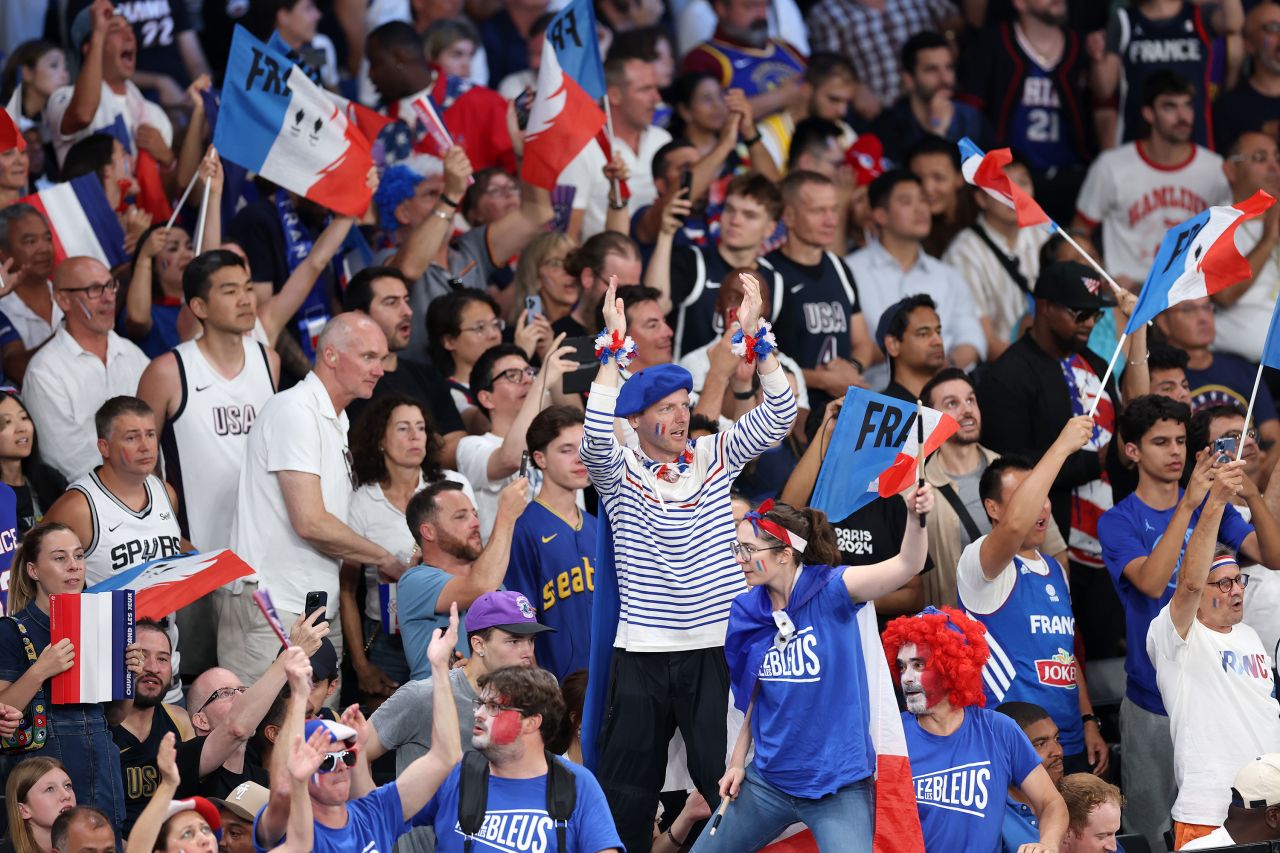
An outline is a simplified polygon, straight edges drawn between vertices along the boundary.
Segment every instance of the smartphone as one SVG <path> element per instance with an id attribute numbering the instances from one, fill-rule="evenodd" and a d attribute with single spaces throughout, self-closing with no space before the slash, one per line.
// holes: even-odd
<path id="1" fill-rule="evenodd" d="M 533 294 L 525 297 L 525 307 L 529 320 L 536 316 L 544 316 L 543 305 L 541 297 L 537 294 Z"/>
<path id="2" fill-rule="evenodd" d="M 528 450 L 522 451 L 519 473 L 519 477 L 527 477 L 530 457 Z"/>
<path id="3" fill-rule="evenodd" d="M 516 97 L 514 101 L 517 124 L 520 130 L 526 130 L 530 118 L 532 102 L 534 93 L 531 89 L 527 88 Z"/>
<path id="4" fill-rule="evenodd" d="M 1225 436 L 1214 440 L 1214 452 L 1217 457 L 1217 461 L 1221 463 L 1229 462 L 1233 459 L 1238 447 L 1238 438 Z"/>
<path id="5" fill-rule="evenodd" d="M 323 591 L 311 591 L 306 594 L 304 601 L 304 616 L 310 615 L 318 610 L 324 610 L 327 614 L 327 592 Z"/>
<path id="6" fill-rule="evenodd" d="M 681 178 L 680 187 L 683 192 L 686 199 L 692 199 L 692 169 L 685 169 L 682 173 Z M 688 217 L 680 217 L 684 219 Z"/>

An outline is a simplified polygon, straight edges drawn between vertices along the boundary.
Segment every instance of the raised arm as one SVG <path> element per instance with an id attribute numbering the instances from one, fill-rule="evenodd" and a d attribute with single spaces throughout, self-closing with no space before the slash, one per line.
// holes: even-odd
<path id="1" fill-rule="evenodd" d="M 1019 788 L 1030 804 L 1039 821 L 1039 844 L 1024 844 L 1019 849 L 1019 853 L 1052 853 L 1058 849 L 1068 828 L 1069 816 L 1065 802 L 1043 766 L 1036 766 L 1034 770 L 1023 780 Z"/>
<path id="2" fill-rule="evenodd" d="M 914 486 L 903 496 L 908 506 L 908 516 L 899 554 L 870 566 L 845 566 L 842 576 L 850 598 L 856 601 L 872 601 L 900 588 L 923 569 L 927 555 L 928 546 L 926 528 L 918 520 L 933 509 L 933 496 L 931 487 L 927 482 L 920 486 Z"/>
<path id="3" fill-rule="evenodd" d="M 324 229 L 313 245 L 311 253 L 294 269 L 279 292 L 260 302 L 258 313 L 273 348 L 278 336 L 305 301 L 317 280 L 339 251 L 356 220 L 352 217 L 335 216 Z"/>
<path id="4" fill-rule="evenodd" d="M 839 413 L 844 400 L 843 396 L 829 402 L 826 407 L 822 424 L 789 477 L 779 497 L 779 501 L 794 506 L 804 506 L 808 504 L 814 490 L 824 457 L 829 447 L 831 435 L 835 428 Z"/>
<path id="5" fill-rule="evenodd" d="M 153 322 L 151 311 L 152 307 L 152 274 L 154 257 L 162 250 L 171 236 L 177 236 L 178 230 L 160 227 L 151 232 L 139 250 L 130 280 L 126 299 L 124 325 L 126 333 L 132 338 L 142 338 L 150 332 Z"/>
<path id="6" fill-rule="evenodd" d="M 673 307 L 671 297 L 671 258 L 675 235 L 690 212 L 692 204 L 684 188 L 679 188 L 659 210 L 660 219 L 654 249 L 645 272 L 644 283 L 660 292 L 659 306 L 664 313 L 670 313 Z M 649 210 L 659 208 L 660 198 Z"/>
<path id="7" fill-rule="evenodd" d="M 459 146 L 455 146 L 446 153 L 444 160 L 445 183 L 443 193 L 430 215 L 408 232 L 389 264 L 404 273 L 411 281 L 415 281 L 424 274 L 451 235 L 453 228 L 453 217 L 457 207 L 449 202 L 458 202 L 467 188 L 467 181 L 472 173 L 472 167 L 464 150 Z"/>
<path id="8" fill-rule="evenodd" d="M 170 732 L 164 735 L 157 749 L 156 764 L 161 777 L 150 800 L 138 818 L 129 834 L 125 847 L 125 853 L 154 853 L 160 830 L 167 817 L 168 808 L 181 780 L 176 764 L 176 738 L 174 733 Z"/>
<path id="9" fill-rule="evenodd" d="M 285 840 L 273 849 L 273 853 L 310 853 L 314 844 L 314 819 L 308 787 L 308 782 L 318 771 L 320 765 L 328 751 L 330 739 L 328 731 L 318 727 L 309 740 L 304 740 L 301 734 L 294 737 L 287 765 L 290 780 L 289 815 Z"/>
<path id="10" fill-rule="evenodd" d="M 755 357 L 756 368 L 764 394 L 763 402 L 748 412 L 727 431 L 724 443 L 726 454 L 731 465 L 742 466 L 780 442 L 791 428 L 797 414 L 796 402 L 774 352 Z M 753 336 L 760 334 L 762 302 L 758 282 L 754 275 L 744 274 L 741 278 L 744 292 L 738 318 L 742 331 Z"/>
<path id="11" fill-rule="evenodd" d="M 1213 457 L 1211 448 L 1206 448 L 1197 455 L 1197 461 L 1188 485 L 1171 518 L 1168 527 L 1148 556 L 1135 558 L 1122 568 L 1122 573 L 1134 587 L 1150 598 L 1159 599 L 1170 580 L 1181 556 L 1183 544 L 1194 513 L 1207 494 L 1213 479 Z"/>
<path id="12" fill-rule="evenodd" d="M 289 758 L 284 749 L 276 748 L 273 752 L 270 764 L 270 794 L 267 806 L 258 819 L 255 828 L 257 846 L 269 850 L 278 843 L 287 830 L 291 810 L 292 796 L 292 783 L 288 765 Z M 288 669 L 288 677 L 290 693 L 283 722 L 276 740 L 277 745 L 290 744 L 302 737 L 308 697 L 311 686 L 311 668 L 308 660 L 304 666 Z"/>
<path id="13" fill-rule="evenodd" d="M 437 613 L 450 612 L 453 605 L 466 609 L 480 596 L 487 592 L 496 591 L 502 583 L 509 563 L 515 522 L 523 512 L 528 502 L 528 478 L 518 477 L 502 489 L 499 495 L 498 508 L 493 529 L 483 551 L 472 564 L 471 569 L 466 575 L 450 577 L 438 596 L 435 609 Z"/>
<path id="14" fill-rule="evenodd" d="M 1003 517 L 994 525 L 991 532 L 983 541 L 980 548 L 980 560 L 984 577 L 988 581 L 994 581 L 1008 566 L 1022 546 L 1024 540 L 1043 511 L 1051 487 L 1065 461 L 1088 442 L 1094 427 L 1093 419 L 1087 415 L 1079 415 L 1068 420 L 1057 438 L 1029 474 L 1007 500 Z"/>
<path id="15" fill-rule="evenodd" d="M 427 804 L 462 757 L 459 723 L 449 675 L 449 669 L 457 639 L 458 623 L 458 609 L 456 604 L 451 607 L 448 630 L 437 629 L 428 647 L 427 654 L 431 664 L 433 692 L 432 744 L 427 754 L 417 759 L 398 775 L 396 783 L 405 820 L 419 811 Z"/>
<path id="16" fill-rule="evenodd" d="M 603 360 L 591 387 L 586 404 L 584 435 L 581 446 L 581 458 L 593 484 L 602 495 L 612 495 L 622 481 L 625 466 L 624 451 L 614 434 L 615 408 L 621 382 L 619 367 L 613 357 Z M 601 306 L 606 328 L 613 339 L 622 342 L 626 337 L 626 320 L 622 300 L 616 296 L 616 276 L 611 276 L 607 292 Z"/>
<path id="17" fill-rule="evenodd" d="M 115 8 L 111 0 L 94 0 L 91 12 L 92 27 L 88 51 L 84 56 L 71 98 L 61 118 L 60 126 L 56 130 L 64 136 L 70 136 L 90 126 L 97 112 L 101 97 L 104 47 L 106 35 L 113 22 Z M 129 26 L 122 18 L 118 25 Z"/>
<path id="18" fill-rule="evenodd" d="M 1181 564 L 1177 587 L 1170 602 L 1170 616 L 1180 637 L 1185 640 L 1196 615 L 1213 561 L 1221 521 L 1226 506 L 1234 495 L 1238 494 L 1246 478 L 1242 471 L 1243 461 L 1233 461 L 1217 467 L 1207 500 L 1188 542 Z"/>

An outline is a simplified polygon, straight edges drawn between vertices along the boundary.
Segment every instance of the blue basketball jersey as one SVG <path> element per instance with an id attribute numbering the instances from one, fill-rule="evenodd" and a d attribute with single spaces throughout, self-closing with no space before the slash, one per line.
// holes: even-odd
<path id="1" fill-rule="evenodd" d="M 747 97 L 753 97 L 771 90 L 787 79 L 798 76 L 805 71 L 805 61 L 785 44 L 771 39 L 765 47 L 759 49 L 734 45 L 724 41 L 713 39 L 700 46 L 701 50 L 716 58 L 722 67 L 721 82 L 724 88 L 742 88 Z"/>

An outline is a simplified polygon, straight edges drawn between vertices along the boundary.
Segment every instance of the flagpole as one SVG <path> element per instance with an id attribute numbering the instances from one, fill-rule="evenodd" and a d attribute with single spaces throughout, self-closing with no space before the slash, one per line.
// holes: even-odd
<path id="1" fill-rule="evenodd" d="M 165 227 L 166 229 L 171 228 L 178 215 L 188 198 L 194 187 L 199 176 L 199 170 L 197 169 L 176 205 Z"/>
<path id="2" fill-rule="evenodd" d="M 923 488 L 925 482 L 924 467 L 925 462 L 924 445 L 925 441 L 923 417 L 923 402 L 918 397 L 917 402 L 917 420 L 916 418 L 918 449 L 918 480 L 917 489 Z M 919 514 L 918 518 L 920 527 L 925 527 L 927 522 L 924 514 Z"/>
<path id="3" fill-rule="evenodd" d="M 1116 292 L 1123 292 L 1123 288 L 1103 269 L 1097 261 L 1084 250 L 1070 234 L 1067 229 L 1064 229 L 1055 222 L 1053 224 L 1056 233 L 1060 234 L 1067 243 L 1071 246 L 1111 285 Z"/>
<path id="4" fill-rule="evenodd" d="M 1102 395 L 1105 391 L 1105 387 L 1106 383 L 1111 376 L 1117 359 L 1123 350 L 1123 346 L 1128 336 L 1128 332 L 1124 332 L 1120 337 L 1112 357 L 1109 362 L 1102 378 L 1098 394 L 1094 396 L 1092 404 L 1088 413 L 1090 417 L 1094 416 Z"/>
<path id="5" fill-rule="evenodd" d="M 1249 430 L 1255 403 L 1264 367 L 1264 364 L 1260 363 L 1256 372 L 1255 379 L 1246 412 L 1244 422 L 1244 426 L 1239 440 L 1235 460 L 1239 461 L 1242 457 L 1243 450 L 1247 434 Z"/>
<path id="6" fill-rule="evenodd" d="M 611 109 L 609 99 L 607 95 L 602 99 L 606 118 L 606 130 L 610 143 L 611 155 L 617 151 L 617 141 L 615 137 Z M 610 180 L 610 204 L 618 204 L 622 202 L 620 186 L 617 178 L 613 176 Z"/>
<path id="7" fill-rule="evenodd" d="M 211 183 L 210 179 L 206 178 L 199 215 L 196 228 L 194 254 L 198 256 L 202 250 L 206 221 L 211 191 L 210 187 Z"/>

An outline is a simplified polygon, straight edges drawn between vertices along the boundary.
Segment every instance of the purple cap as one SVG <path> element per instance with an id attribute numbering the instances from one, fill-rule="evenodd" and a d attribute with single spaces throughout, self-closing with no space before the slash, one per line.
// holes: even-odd
<path id="1" fill-rule="evenodd" d="M 465 628 L 468 633 L 474 633 L 490 628 L 497 627 L 512 634 L 527 635 L 556 630 L 539 623 L 534 609 L 524 594 L 514 591 L 497 591 L 483 594 L 475 600 L 465 615 Z"/>

